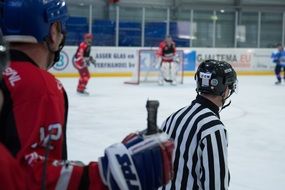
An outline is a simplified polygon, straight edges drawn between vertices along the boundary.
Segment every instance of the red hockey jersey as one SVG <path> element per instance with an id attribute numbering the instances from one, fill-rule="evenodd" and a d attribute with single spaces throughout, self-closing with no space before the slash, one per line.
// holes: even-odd
<path id="1" fill-rule="evenodd" d="M 48 72 L 39 68 L 28 56 L 21 52 L 15 50 L 11 52 L 11 64 L 5 71 L 3 75 L 3 80 L 1 84 L 1 89 L 4 95 L 4 106 L 3 104 L 0 120 L 0 140 L 17 160 L 27 175 L 26 183 L 30 189 L 39 189 L 44 186 L 48 189 L 91 189 L 102 190 L 107 188 L 102 184 L 97 163 L 93 162 L 88 165 L 84 165 L 78 162 L 72 162 L 66 161 L 67 157 L 66 138 L 66 127 L 68 107 L 67 97 L 64 89 L 61 83 Z"/>
<path id="2" fill-rule="evenodd" d="M 159 46 L 159 49 L 157 54 L 162 57 L 162 62 L 173 62 L 173 59 L 176 53 L 176 49 L 175 44 L 173 41 L 169 46 L 165 41 L 162 41 Z"/>
<path id="3" fill-rule="evenodd" d="M 79 69 L 80 69 L 87 66 L 85 62 L 84 63 L 84 58 L 88 58 L 90 56 L 91 46 L 92 45 L 89 45 L 85 42 L 81 42 L 80 45 L 79 45 L 75 55 L 75 67 Z"/>

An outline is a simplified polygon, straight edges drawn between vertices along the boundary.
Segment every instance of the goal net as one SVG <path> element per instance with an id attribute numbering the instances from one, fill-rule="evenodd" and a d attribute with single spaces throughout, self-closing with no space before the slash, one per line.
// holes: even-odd
<path id="1" fill-rule="evenodd" d="M 137 61 L 130 80 L 125 82 L 127 84 L 132 84 L 149 83 L 154 82 L 152 83 L 158 82 L 158 80 L 160 73 L 160 61 L 156 53 L 158 51 L 155 49 L 142 49 L 138 50 L 138 61 Z M 183 50 L 177 50 L 176 53 L 175 63 L 173 64 L 176 64 L 177 72 L 177 83 L 183 84 L 184 71 L 183 68 L 184 59 L 183 54 Z"/>

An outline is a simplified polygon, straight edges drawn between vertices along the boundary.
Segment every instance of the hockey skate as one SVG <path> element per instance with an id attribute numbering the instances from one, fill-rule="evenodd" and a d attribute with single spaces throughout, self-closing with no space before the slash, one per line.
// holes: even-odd
<path id="1" fill-rule="evenodd" d="M 159 86 L 163 86 L 164 85 L 164 81 L 161 71 L 158 78 L 158 84 Z"/>
<path id="2" fill-rule="evenodd" d="M 176 86 L 177 84 L 176 80 L 173 80 L 171 83 L 172 86 Z"/>
<path id="3" fill-rule="evenodd" d="M 279 80 L 275 82 L 275 85 L 280 85 L 281 83 L 281 81 Z"/>
<path id="4" fill-rule="evenodd" d="M 86 91 L 86 89 L 82 90 L 77 90 L 77 92 L 78 94 L 88 96 L 89 94 L 90 93 Z"/>
<path id="5" fill-rule="evenodd" d="M 164 81 L 162 80 L 158 80 L 158 84 L 159 86 L 163 86 L 164 85 Z"/>

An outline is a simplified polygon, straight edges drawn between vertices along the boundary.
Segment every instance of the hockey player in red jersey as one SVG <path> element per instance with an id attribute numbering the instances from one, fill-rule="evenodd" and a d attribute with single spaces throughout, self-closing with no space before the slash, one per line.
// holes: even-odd
<path id="1" fill-rule="evenodd" d="M 84 34 L 84 41 L 80 43 L 75 55 L 75 66 L 78 71 L 80 76 L 77 88 L 77 92 L 83 94 L 87 95 L 90 94 L 86 91 L 86 87 L 88 82 L 90 78 L 90 75 L 88 67 L 91 64 L 89 63 L 94 63 L 93 57 L 91 56 L 90 55 L 91 48 L 93 37 L 93 35 L 89 33 L 85 33 L 87 34 Z"/>
<path id="2" fill-rule="evenodd" d="M 122 143 L 118 143 L 106 148 L 105 153 L 97 162 L 90 162 L 87 166 L 80 162 L 67 160 L 66 129 L 68 110 L 68 99 L 63 86 L 48 70 L 58 61 L 60 52 L 64 45 L 65 23 L 68 17 L 66 4 L 64 0 L 35 0 L 31 1 L 21 0 L 6 0 L 0 4 L 2 14 L 0 18 L 0 26 L 3 31 L 3 35 L 10 44 L 10 65 L 5 69 L 0 87 L 0 141 L 15 159 L 24 172 L 26 177 L 23 186 L 27 185 L 29 189 L 90 189 L 101 190 L 110 189 L 114 190 L 121 189 L 127 190 L 132 189 L 156 189 L 170 180 L 171 174 L 171 163 L 173 144 L 164 133 L 146 136 L 140 133 L 135 134 Z"/>
<path id="3" fill-rule="evenodd" d="M 173 62 L 175 62 L 176 48 L 175 44 L 173 41 L 171 36 L 166 36 L 165 40 L 160 43 L 158 53 L 157 51 L 158 58 L 159 56 L 160 71 L 159 82 L 158 80 L 159 85 L 163 85 L 164 81 L 169 82 L 174 85 L 176 85 L 176 77 L 177 67 L 175 63 Z"/>

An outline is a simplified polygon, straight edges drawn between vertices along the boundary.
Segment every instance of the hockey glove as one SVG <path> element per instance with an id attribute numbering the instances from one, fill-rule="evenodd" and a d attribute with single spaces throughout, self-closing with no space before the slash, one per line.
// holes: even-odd
<path id="1" fill-rule="evenodd" d="M 96 61 L 95 60 L 91 55 L 89 58 L 90 63 L 94 65 L 95 65 Z"/>
<path id="2" fill-rule="evenodd" d="M 174 146 L 173 141 L 169 139 L 165 133 L 162 133 L 146 136 L 140 133 L 135 133 L 126 137 L 122 143 L 115 144 L 105 149 L 105 156 L 99 158 L 99 165 L 101 178 L 103 182 L 111 190 L 153 190 L 168 183 L 172 176 L 172 154 Z"/>
<path id="3" fill-rule="evenodd" d="M 94 67 L 96 62 L 92 56 L 88 57 L 87 60 L 88 66 L 90 66 L 90 64 L 94 65 Z"/>
<path id="4" fill-rule="evenodd" d="M 96 62 L 92 56 L 84 58 L 84 61 L 87 67 L 88 66 L 89 67 L 91 63 L 92 65 L 93 63 L 94 67 Z"/>

